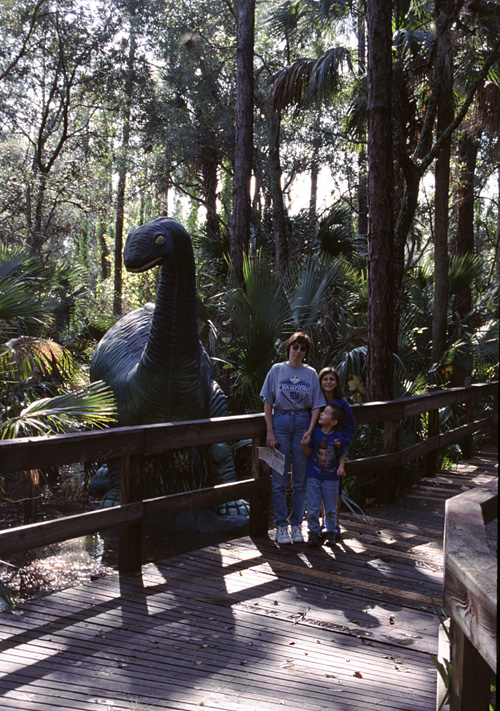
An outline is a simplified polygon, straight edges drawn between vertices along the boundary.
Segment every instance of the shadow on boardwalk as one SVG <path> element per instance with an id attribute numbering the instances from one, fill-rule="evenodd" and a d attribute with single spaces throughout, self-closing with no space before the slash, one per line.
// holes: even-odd
<path id="1" fill-rule="evenodd" d="M 144 566 L 141 577 L 110 576 L 24 604 L 16 613 L 3 614 L 0 619 L 0 708 L 21 710 L 90 709 L 97 711 L 163 709 L 277 710 L 302 711 L 358 709 L 367 706 L 383 709 L 434 711 L 436 676 L 430 654 L 437 651 L 438 624 L 430 598 L 439 602 L 442 590 L 442 536 L 445 499 L 495 476 L 496 455 L 492 450 L 411 490 L 394 505 L 372 508 L 364 519 L 343 515 L 343 540 L 334 550 L 295 545 L 279 548 L 271 538 L 260 539 L 242 538 Z M 491 530 L 492 546 L 497 537 Z"/>

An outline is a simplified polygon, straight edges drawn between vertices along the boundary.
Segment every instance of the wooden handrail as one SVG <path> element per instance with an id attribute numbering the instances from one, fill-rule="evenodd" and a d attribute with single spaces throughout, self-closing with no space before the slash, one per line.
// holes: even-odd
<path id="1" fill-rule="evenodd" d="M 253 438 L 265 435 L 265 426 L 263 414 L 213 418 L 208 420 L 186 421 L 129 427 L 113 428 L 105 430 L 59 435 L 29 437 L 0 441 L 0 474 L 77 462 L 94 461 L 136 454 L 156 454 L 173 449 L 195 446 L 202 446 L 213 443 Z"/>
<path id="2" fill-rule="evenodd" d="M 0 474 L 86 461 L 92 461 L 135 454 L 156 454 L 172 449 L 265 436 L 264 414 L 260 413 L 202 420 L 118 428 L 62 435 L 27 437 L 0 441 Z M 423 413 L 497 394 L 498 381 L 481 384 L 386 402 L 374 402 L 351 406 L 357 424 L 366 424 L 376 422 L 396 421 Z M 467 430 L 456 431 L 458 439 L 454 439 L 453 430 L 438 436 L 429 446 L 426 441 L 414 445 L 416 456 L 406 455 L 412 459 L 456 441 L 476 428 L 481 429 L 497 422 L 498 416 L 494 415 L 466 426 Z M 395 456 L 391 461 L 391 466 L 406 462 Z M 350 473 L 357 475 L 358 471 L 352 460 Z M 387 461 L 380 458 L 380 462 L 385 466 Z M 360 466 L 359 473 L 365 468 Z"/>
<path id="3" fill-rule="evenodd" d="M 490 682 L 497 667 L 497 558 L 489 548 L 484 526 L 496 517 L 498 498 L 498 481 L 489 485 L 480 486 L 446 501 L 444 549 L 444 603 L 451 622 L 452 647 L 451 654 L 452 671 L 450 689 L 450 711 L 465 711 L 473 708 L 477 711 L 487 711 L 490 703 Z"/>
<path id="4" fill-rule="evenodd" d="M 159 497 L 65 517 L 11 528 L 0 531 L 0 556 L 3 556 L 79 537 L 92 532 L 107 530 L 118 526 L 135 524 L 160 517 L 166 513 L 170 515 L 198 508 L 215 506 L 230 500 L 247 499 L 261 492 L 269 494 L 269 482 L 263 479 L 249 479 L 177 494 Z"/>
<path id="5" fill-rule="evenodd" d="M 214 505 L 211 496 L 219 503 L 241 497 L 235 490 L 241 482 L 227 485 L 223 490 L 217 487 L 193 493 L 162 497 L 149 502 L 141 501 L 139 481 L 143 457 L 169 450 L 227 441 L 252 440 L 252 480 L 247 481 L 245 496 L 256 504 L 251 511 L 250 526 L 254 533 L 267 531 L 266 499 L 270 483 L 258 483 L 259 471 L 265 467 L 257 462 L 256 447 L 265 437 L 265 416 L 261 413 L 205 420 L 148 425 L 60 435 L 31 437 L 0 441 L 0 474 L 33 470 L 70 463 L 115 458 L 120 458 L 122 465 L 122 505 L 105 511 L 68 517 L 67 528 L 58 520 L 0 531 L 0 555 L 63 540 L 61 531 L 66 531 L 66 539 L 76 535 L 89 534 L 114 525 L 129 533 L 120 539 L 120 548 L 126 551 L 121 558 L 120 570 L 140 567 L 140 523 L 147 518 L 147 510 L 154 510 L 157 516 L 170 514 L 175 501 L 175 512 Z M 397 427 L 400 420 L 426 412 L 435 413 L 442 407 L 474 402 L 484 397 L 498 397 L 497 381 L 386 402 L 366 403 L 352 407 L 357 424 L 385 422 L 386 436 L 384 454 L 346 462 L 347 475 L 371 475 L 375 472 L 384 473 L 385 496 L 391 496 L 395 490 L 399 468 L 411 460 L 431 454 L 439 448 L 458 441 L 487 426 L 494 426 L 498 419 L 497 414 L 458 427 L 442 434 L 437 433 L 436 418 L 429 416 L 429 438 L 400 451 L 391 451 L 397 448 Z M 35 533 L 43 530 L 43 542 Z"/>

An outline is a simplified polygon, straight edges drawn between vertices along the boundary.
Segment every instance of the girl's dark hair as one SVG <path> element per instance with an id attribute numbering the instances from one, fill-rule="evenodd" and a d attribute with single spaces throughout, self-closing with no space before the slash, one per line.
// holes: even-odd
<path id="1" fill-rule="evenodd" d="M 330 367 L 325 367 L 320 371 L 318 375 L 321 387 L 322 385 L 322 381 L 324 377 L 328 374 L 334 375 L 337 381 L 337 385 L 334 391 L 335 398 L 344 398 L 345 394 L 341 384 L 340 377 L 338 373 L 334 368 Z"/>
<path id="2" fill-rule="evenodd" d="M 302 332 L 297 332 L 288 339 L 286 346 L 286 352 L 287 360 L 289 357 L 290 350 L 293 344 L 298 344 L 306 346 L 305 358 L 308 355 L 310 347 L 310 338 L 306 333 Z"/>

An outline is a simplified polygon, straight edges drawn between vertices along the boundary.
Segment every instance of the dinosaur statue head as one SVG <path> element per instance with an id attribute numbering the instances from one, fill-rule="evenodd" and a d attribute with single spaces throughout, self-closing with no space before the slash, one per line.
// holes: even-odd
<path id="1" fill-rule="evenodd" d="M 126 269 L 134 273 L 142 272 L 164 263 L 174 254 L 178 257 L 184 253 L 189 254 L 192 250 L 190 237 L 184 227 L 170 217 L 160 217 L 141 226 L 129 233 L 126 241 L 123 258 Z"/>

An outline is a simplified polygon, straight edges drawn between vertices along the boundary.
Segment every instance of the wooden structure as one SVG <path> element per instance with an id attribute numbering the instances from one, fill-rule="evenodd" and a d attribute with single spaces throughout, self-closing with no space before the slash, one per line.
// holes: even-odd
<path id="1" fill-rule="evenodd" d="M 437 637 L 437 624 L 428 600 L 440 597 L 439 556 L 421 560 L 405 545 L 410 534 L 424 546 L 428 537 L 433 537 L 433 547 L 439 546 L 443 531 L 429 518 L 407 531 L 407 515 L 388 511 L 386 519 L 350 520 L 354 527 L 352 549 L 342 570 L 342 555 L 297 550 L 281 553 L 267 539 L 269 477 L 263 476 L 255 451 L 265 435 L 264 415 L 249 415 L 201 421 L 146 426 L 50 437 L 35 437 L 0 442 L 0 474 L 120 456 L 122 465 L 121 506 L 0 531 L 0 556 L 120 526 L 120 574 L 135 573 L 140 577 L 95 583 L 87 587 L 80 602 L 68 591 L 49 598 L 58 610 L 38 613 L 37 602 L 26 606 L 18 626 L 12 621 L 4 639 L 4 708 L 37 709 L 77 706 L 82 709 L 130 709 L 136 683 L 141 704 L 182 710 L 200 706 L 225 709 L 277 709 L 276 685 L 283 675 L 279 690 L 285 702 L 297 696 L 296 707 L 309 711 L 331 708 L 331 681 L 344 662 L 375 657 L 368 671 L 347 667 L 355 679 L 371 679 L 364 687 L 340 689 L 334 709 L 361 707 L 376 694 L 382 708 L 414 711 L 433 707 L 435 693 L 423 682 L 414 689 L 407 684 L 429 675 L 429 654 Z M 428 475 L 434 474 L 436 450 L 458 441 L 466 452 L 474 432 L 497 425 L 498 386 L 495 382 L 384 403 L 371 403 L 353 407 L 357 424 L 384 423 L 384 452 L 378 456 L 347 462 L 349 476 L 381 475 L 381 500 L 389 502 L 395 498 L 401 466 L 419 458 Z M 216 558 L 216 570 L 201 566 L 199 574 L 184 575 L 189 557 L 142 570 L 142 521 L 209 506 L 243 497 L 250 501 L 250 538 L 237 543 L 238 555 L 208 552 Z M 144 456 L 182 447 L 252 438 L 252 477 L 244 481 L 150 500 L 141 500 L 141 470 Z M 231 588 L 224 570 L 234 564 L 234 578 L 250 576 L 252 608 L 243 610 L 245 632 L 226 636 L 224 650 L 209 642 L 220 606 L 230 608 L 229 621 L 240 613 L 222 593 Z M 101 644 L 108 628 L 113 641 L 106 654 L 116 675 L 108 695 L 113 705 L 95 695 L 89 702 L 89 691 L 99 677 Z M 193 615 L 195 628 L 205 621 L 200 646 L 192 646 L 193 627 L 179 629 L 183 645 L 170 638 L 171 627 L 178 628 L 177 614 Z M 268 575 L 285 597 L 272 598 L 262 639 L 258 640 L 262 614 L 261 598 Z M 403 418 L 413 418 L 422 441 L 405 449 L 398 449 L 398 432 Z M 437 412 L 445 406 L 461 409 L 463 423 L 454 429 L 439 433 Z M 494 397 L 493 414 L 473 421 L 473 404 Z M 314 608 L 314 634 L 303 634 L 297 650 L 289 629 L 309 627 L 311 604 Z M 22 704 L 24 680 L 29 686 L 28 694 L 48 693 L 41 705 Z M 84 692 L 77 694 L 78 674 L 68 674 L 67 662 L 88 674 Z M 404 636 L 395 634 L 397 613 L 406 608 L 400 599 L 410 601 L 410 612 L 402 612 Z M 193 604 L 185 614 L 183 604 L 194 577 L 196 581 Z M 157 627 L 160 639 L 143 639 L 157 623 L 156 615 L 170 621 Z M 167 660 L 158 661 L 153 653 L 160 641 L 168 645 Z M 316 667 L 320 676 L 315 676 L 316 701 L 309 703 L 311 675 Z M 240 667 L 247 667 L 247 650 L 254 674 L 250 683 Z M 360 625 L 353 622 L 360 610 L 374 622 Z M 30 648 L 26 674 L 18 661 Z M 410 674 L 402 684 L 392 669 Z M 140 661 L 139 675 L 124 672 Z M 400 664 L 393 648 L 407 650 Z M 308 605 L 293 608 L 292 599 L 306 600 Z M 427 430 L 421 429 L 421 414 L 427 413 Z M 277 642 L 281 645 L 276 657 L 268 650 Z M 455 487 L 445 485 L 446 496 L 458 493 Z M 63 660 L 54 670 L 47 657 Z M 209 686 L 197 683 L 201 671 Z M 181 681 L 179 666 L 190 671 Z M 56 652 L 48 652 L 57 636 Z M 255 695 L 247 704 L 247 689 Z M 256 573 L 265 579 L 253 578 L 254 558 Z M 52 681 L 44 685 L 46 671 Z M 401 536 L 404 548 L 395 546 Z M 228 631 L 237 627 L 226 621 Z M 158 677 L 168 676 L 166 686 Z M 280 620 L 281 609 L 289 610 Z"/>
<path id="2" fill-rule="evenodd" d="M 120 572 L 137 572 L 141 569 L 142 523 L 146 520 L 243 498 L 250 501 L 250 533 L 257 535 L 267 532 L 269 491 L 270 485 L 268 477 L 261 477 L 262 467 L 256 455 L 256 449 L 265 437 L 264 414 L 218 418 L 207 420 L 129 427 L 65 435 L 37 437 L 0 441 L 0 474 L 38 469 L 50 466 L 117 457 L 121 458 L 121 505 L 108 509 L 0 531 L 0 556 L 106 529 L 120 527 Z M 402 466 L 411 461 L 422 459 L 428 475 L 434 472 L 437 450 L 452 443 L 461 442 L 467 453 L 474 432 L 491 426 L 495 432 L 498 419 L 498 381 L 382 403 L 370 403 L 354 406 L 353 411 L 357 424 L 384 423 L 384 454 L 347 461 L 346 470 L 348 476 L 380 476 L 382 501 L 393 500 L 398 489 L 398 479 Z M 143 500 L 141 494 L 141 472 L 145 456 L 179 448 L 252 438 L 252 479 L 186 493 Z M 423 440 L 405 449 L 398 449 L 398 431 L 401 421 L 407 418 L 417 419 L 427 412 L 427 431 L 415 422 L 415 431 L 420 430 Z M 459 407 L 463 410 L 465 422 L 452 430 L 439 433 L 437 412 L 444 407 Z M 485 398 L 494 399 L 492 415 L 472 420 L 473 405 Z"/>
<path id="3" fill-rule="evenodd" d="M 394 503 L 372 507 L 363 518 L 342 514 L 342 541 L 335 550 L 294 545 L 279 548 L 270 537 L 245 537 L 144 566 L 140 575 L 109 576 L 23 604 L 16 612 L 0 614 L 0 708 L 15 711 L 195 711 L 281 711 L 346 711 L 372 707 L 385 711 L 434 711 L 436 702 L 436 671 L 429 655 L 437 653 L 438 621 L 431 601 L 441 604 L 443 559 L 442 546 L 446 500 L 465 490 L 496 479 L 495 451 L 422 481 Z M 490 525 L 485 531 L 492 546 L 497 538 Z"/>
<path id="4" fill-rule="evenodd" d="M 445 544 L 444 549 L 444 603 L 450 618 L 452 672 L 450 690 L 450 711 L 466 711 L 473 708 L 477 711 L 488 711 L 490 703 L 490 685 L 497 670 L 497 580 L 498 570 L 497 557 L 489 546 L 485 526 L 497 517 L 498 495 L 498 481 L 462 493 L 446 502 Z"/>

